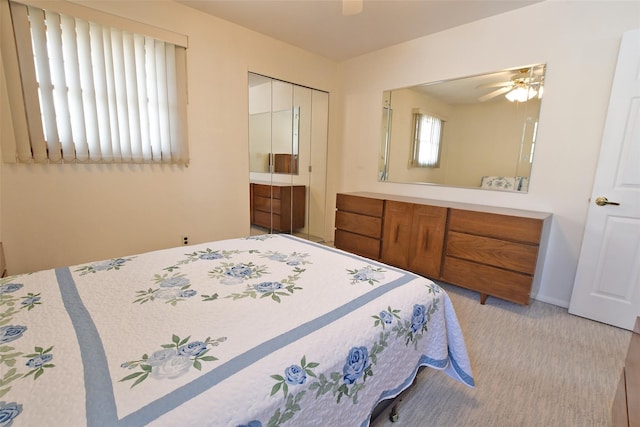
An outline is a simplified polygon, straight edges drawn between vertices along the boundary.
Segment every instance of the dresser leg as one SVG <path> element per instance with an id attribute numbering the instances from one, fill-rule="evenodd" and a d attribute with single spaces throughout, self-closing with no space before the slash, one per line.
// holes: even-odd
<path id="1" fill-rule="evenodd" d="M 480 301 L 481 305 L 483 305 L 485 304 L 488 297 L 488 295 L 486 294 L 481 293 L 480 296 Z"/>

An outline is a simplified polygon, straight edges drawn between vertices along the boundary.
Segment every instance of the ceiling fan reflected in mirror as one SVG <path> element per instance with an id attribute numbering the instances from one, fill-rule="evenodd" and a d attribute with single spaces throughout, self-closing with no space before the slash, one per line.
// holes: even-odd
<path id="1" fill-rule="evenodd" d="M 476 87 L 479 89 L 498 88 L 478 98 L 478 101 L 484 102 L 504 94 L 507 99 L 512 102 L 525 102 L 535 97 L 541 98 L 543 91 L 543 83 L 544 67 L 536 68 L 523 68 L 516 70 L 508 81 L 483 84 Z"/>

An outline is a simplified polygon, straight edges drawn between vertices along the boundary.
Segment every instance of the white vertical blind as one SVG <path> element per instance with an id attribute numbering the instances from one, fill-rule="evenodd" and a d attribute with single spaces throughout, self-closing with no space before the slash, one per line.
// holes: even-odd
<path id="1" fill-rule="evenodd" d="M 71 121 L 69 109 L 68 90 L 66 85 L 66 81 L 63 52 L 62 47 L 62 34 L 61 23 L 59 15 L 53 13 L 51 14 L 45 14 L 46 38 L 47 51 L 49 56 L 49 63 L 53 88 L 55 119 L 55 123 L 48 123 L 44 126 L 57 126 L 59 136 L 62 150 L 62 158 L 73 159 L 75 156 L 71 126 Z M 36 58 L 36 62 L 46 61 L 46 58 Z M 35 14 L 38 9 L 30 8 Z M 58 153 L 54 153 L 55 158 L 58 159 Z M 30 124 L 30 131 L 35 124 Z"/>
<path id="2" fill-rule="evenodd" d="M 418 113 L 414 113 L 415 130 L 414 131 L 414 147 L 412 161 L 412 165 L 418 167 L 435 167 L 439 166 L 439 159 L 443 121 L 436 117 L 426 114 Z"/>
<path id="3" fill-rule="evenodd" d="M 158 116 L 160 123 L 159 129 L 160 131 L 160 143 L 161 153 L 165 155 L 170 152 L 171 148 L 170 143 L 170 133 L 169 122 L 164 115 L 163 117 L 162 111 L 169 111 L 168 90 L 166 83 L 167 79 L 166 70 L 167 65 L 166 62 L 164 43 L 160 42 L 155 45 L 156 69 L 158 108 Z"/>
<path id="4" fill-rule="evenodd" d="M 63 14 L 11 2 L 11 15 L 16 37 L 30 140 L 16 149 L 17 161 L 54 162 L 156 162 L 189 163 L 185 128 L 186 114 L 186 61 L 185 48 L 147 36 L 99 24 Z"/>
<path id="5" fill-rule="evenodd" d="M 71 131 L 71 136 L 67 144 L 63 144 L 63 153 L 65 158 L 73 158 L 72 150 L 75 150 L 75 155 L 76 159 L 82 162 L 88 160 L 88 147 L 86 133 L 82 91 L 80 80 L 79 64 L 77 40 L 77 36 L 74 19 L 68 16 L 63 15 L 59 15 L 62 31 L 62 65 L 64 68 L 64 81 L 67 87 L 67 95 L 68 115 Z M 58 86 L 62 88 L 61 93 L 64 91 L 64 82 Z M 64 151 L 68 146 L 68 152 Z"/>
<path id="6" fill-rule="evenodd" d="M 78 51 L 80 83 L 85 124 L 87 156 L 90 155 L 96 159 L 100 159 L 101 155 L 99 136 L 96 100 L 96 85 L 94 81 L 91 50 L 90 27 L 89 23 L 78 18 L 76 28 L 78 39 L 77 43 Z"/>
<path id="7" fill-rule="evenodd" d="M 16 141 L 16 154 L 18 161 L 28 162 L 32 159 L 42 161 L 46 160 L 47 152 L 47 148 L 45 144 L 45 138 L 42 128 L 38 126 L 41 122 L 40 109 L 38 102 L 38 86 L 36 83 L 36 69 L 31 48 L 31 37 L 28 27 L 20 26 L 14 31 L 19 62 L 23 65 L 21 69 L 23 80 L 31 84 L 23 83 L 24 105 L 15 109 L 24 109 L 26 117 L 26 122 L 30 130 L 29 135 L 31 140 L 19 137 Z M 27 20 L 28 16 L 26 8 L 19 8 L 14 15 L 14 19 Z M 36 30 L 44 29 L 44 24 L 39 23 L 36 15 Z M 46 46 L 43 47 L 39 45 L 37 50 L 46 52 Z M 43 89 L 48 90 L 46 82 Z M 42 67 L 38 67 L 38 71 L 42 71 Z M 48 88 L 52 88 L 51 83 Z"/>
<path id="8" fill-rule="evenodd" d="M 89 149 L 92 159 L 101 158 L 105 161 L 109 162 L 113 160 L 111 145 L 111 130 L 110 125 L 106 73 L 106 65 L 105 56 L 111 54 L 104 49 L 103 36 L 103 31 L 101 27 L 92 23 L 88 23 L 89 27 L 89 44 L 88 48 L 91 55 L 91 69 L 93 85 L 95 116 L 95 125 L 94 129 L 97 133 L 94 139 L 89 140 Z"/>
<path id="9" fill-rule="evenodd" d="M 149 105 L 148 111 L 149 127 L 149 134 L 150 148 L 151 152 L 157 154 L 152 158 L 156 161 L 160 160 L 157 153 L 161 153 L 160 120 L 159 115 L 160 112 L 158 98 L 158 89 L 156 65 L 155 57 L 156 43 L 154 39 L 147 37 L 144 42 L 149 48 L 145 50 L 145 63 L 148 64 L 146 78 L 147 90 L 147 94 Z"/>

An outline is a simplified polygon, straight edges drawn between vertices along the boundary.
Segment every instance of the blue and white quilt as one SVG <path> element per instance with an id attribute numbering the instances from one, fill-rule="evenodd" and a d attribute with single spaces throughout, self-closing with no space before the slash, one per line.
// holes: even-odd
<path id="1" fill-rule="evenodd" d="M 264 235 L 171 249 L 0 279 L 0 426 L 252 426 L 367 426 L 375 404 L 398 393 L 411 384 L 420 365 L 442 370 L 472 388 L 474 380 L 460 327 L 448 295 L 431 281 L 399 269 L 288 235 Z"/>

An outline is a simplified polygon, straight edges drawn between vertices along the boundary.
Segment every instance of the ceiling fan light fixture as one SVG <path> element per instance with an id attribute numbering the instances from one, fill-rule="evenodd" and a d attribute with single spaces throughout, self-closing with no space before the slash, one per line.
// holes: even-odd
<path id="1" fill-rule="evenodd" d="M 530 87 L 518 86 L 504 95 L 509 101 L 514 102 L 525 102 L 531 99 L 537 95 L 537 91 Z"/>
<path id="2" fill-rule="evenodd" d="M 363 8 L 363 0 L 342 0 L 342 12 L 344 16 L 349 16 L 356 15 L 362 12 Z"/>

